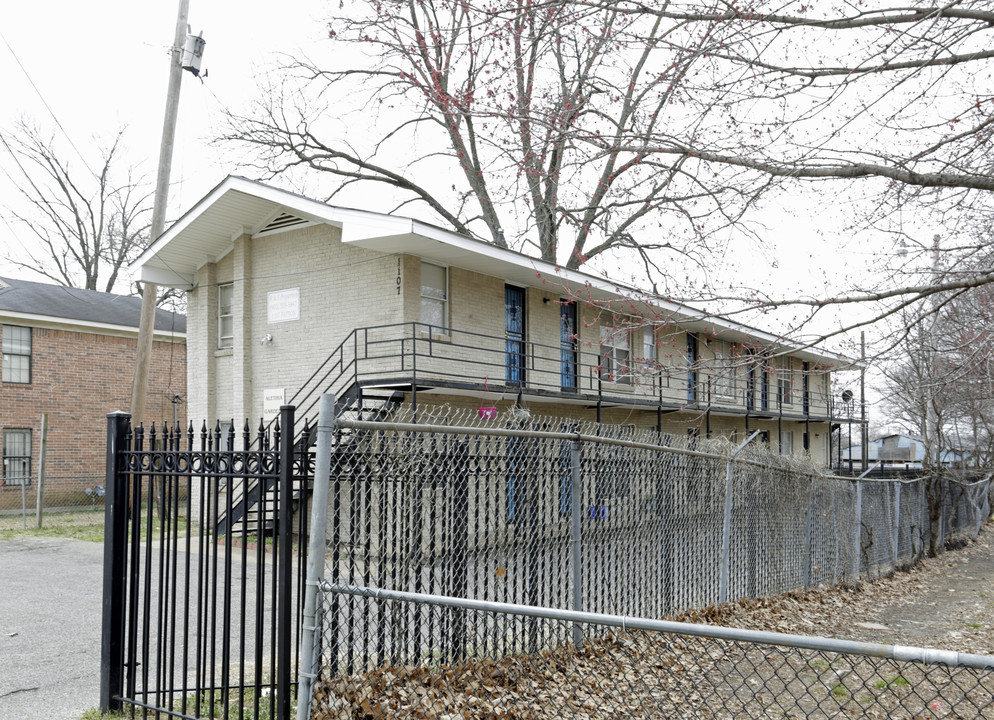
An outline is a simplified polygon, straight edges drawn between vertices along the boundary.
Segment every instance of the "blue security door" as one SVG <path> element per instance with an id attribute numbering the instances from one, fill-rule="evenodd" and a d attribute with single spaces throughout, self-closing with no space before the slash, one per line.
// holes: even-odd
<path id="1" fill-rule="evenodd" d="M 563 300 L 560 303 L 560 310 L 561 320 L 560 324 L 561 366 L 560 372 L 562 389 L 577 389 L 577 313 L 575 303 Z"/>
<path id="2" fill-rule="evenodd" d="M 525 298 L 523 289 L 507 285 L 505 289 L 505 326 L 506 348 L 506 380 L 508 384 L 523 384 L 525 380 L 525 325 L 524 308 Z"/>

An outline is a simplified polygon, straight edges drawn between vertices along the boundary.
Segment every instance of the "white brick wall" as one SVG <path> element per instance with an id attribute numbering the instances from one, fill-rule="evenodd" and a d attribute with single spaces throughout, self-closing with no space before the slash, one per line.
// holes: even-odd
<path id="1" fill-rule="evenodd" d="M 248 416 L 254 429 L 263 411 L 263 390 L 282 388 L 288 401 L 353 328 L 420 321 L 420 259 L 414 256 L 385 254 L 341 244 L 339 229 L 318 225 L 254 239 L 244 236 L 235 240 L 229 253 L 198 271 L 198 287 L 188 294 L 188 376 L 191 418 L 241 422 Z M 461 373 L 466 382 L 504 383 L 504 279 L 449 267 L 448 323 L 459 332 L 432 347 L 434 358 L 418 357 L 418 375 Z M 526 341 L 533 343 L 527 381 L 551 391 L 558 387 L 560 366 L 559 333 L 560 293 L 529 287 L 526 292 Z M 686 332 L 660 318 L 652 318 L 658 324 L 656 361 L 674 370 L 668 382 L 663 378 L 663 401 L 686 403 Z M 612 322 L 610 311 L 582 301 L 577 309 L 581 363 L 594 367 L 598 362 L 601 322 Z M 217 285 L 234 283 L 234 349 L 217 351 Z M 267 315 L 268 292 L 299 288 L 300 319 L 270 324 Z M 656 410 L 604 409 L 604 421 L 656 427 Z M 635 397 L 656 398 L 660 392 L 650 379 L 637 377 L 632 385 L 609 383 L 604 390 Z M 703 414 L 696 412 L 664 415 L 664 432 L 683 433 L 690 427 L 703 427 Z M 543 414 L 592 418 L 593 411 L 574 404 L 532 404 Z M 744 418 L 712 416 L 712 431 L 744 437 Z M 378 349 L 396 355 L 379 363 L 383 369 L 399 374 L 401 341 Z M 580 391 L 597 390 L 596 374 L 590 367 L 580 370 Z M 825 459 L 826 428 L 812 439 L 812 455 L 819 461 Z M 409 353 L 414 341 L 425 354 L 427 338 L 410 339 L 408 329 L 393 329 L 390 335 L 408 337 L 403 348 Z M 794 452 L 802 452 L 803 423 L 784 423 L 794 431 Z M 768 429 L 772 441 L 776 441 L 776 422 L 752 420 L 749 427 Z M 642 356 L 641 331 L 632 338 L 631 357 Z M 454 403 L 479 406 L 479 399 L 454 399 Z M 771 378 L 771 407 L 775 407 L 775 378 Z M 731 404 L 745 408 L 742 392 Z M 739 384 L 745 386 L 745 370 L 738 371 Z M 706 360 L 709 351 L 702 343 L 701 358 Z M 800 398 L 800 379 L 796 376 L 795 392 Z M 813 382 L 812 397 L 823 385 Z M 473 360 L 478 367 L 452 361 Z M 260 342 L 269 333 L 272 342 Z M 800 399 L 793 409 L 800 413 Z"/>

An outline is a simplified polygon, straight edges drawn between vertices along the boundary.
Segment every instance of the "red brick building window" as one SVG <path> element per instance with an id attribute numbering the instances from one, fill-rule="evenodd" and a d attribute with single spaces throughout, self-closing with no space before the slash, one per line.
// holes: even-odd
<path id="1" fill-rule="evenodd" d="M 30 484 L 31 463 L 31 429 L 4 429 L 3 434 L 3 485 L 10 486 L 17 486 Z"/>
<path id="2" fill-rule="evenodd" d="M 32 341 L 31 328 L 9 325 L 4 325 L 2 332 L 2 376 L 2 381 L 10 383 L 31 383 L 31 347 Z"/>

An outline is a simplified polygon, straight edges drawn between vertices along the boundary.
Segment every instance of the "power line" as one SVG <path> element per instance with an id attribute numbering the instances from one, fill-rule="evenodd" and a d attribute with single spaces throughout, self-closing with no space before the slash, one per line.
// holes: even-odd
<path id="1" fill-rule="evenodd" d="M 56 125 L 68 141 L 82 161 L 84 165 L 91 174 L 96 175 L 90 167 L 87 161 L 77 147 L 61 123 L 51 107 L 14 50 L 0 30 L 0 37 L 34 90 L 53 119 Z"/>

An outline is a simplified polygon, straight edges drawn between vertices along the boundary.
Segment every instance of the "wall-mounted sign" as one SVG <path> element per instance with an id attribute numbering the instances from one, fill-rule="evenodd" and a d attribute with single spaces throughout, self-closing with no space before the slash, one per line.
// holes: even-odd
<path id="1" fill-rule="evenodd" d="M 300 299 L 299 288 L 268 292 L 267 313 L 269 324 L 300 320 Z"/>
<path id="2" fill-rule="evenodd" d="M 279 416 L 280 408 L 285 403 L 285 388 L 277 389 L 263 389 L 263 421 L 266 423 Z"/>

